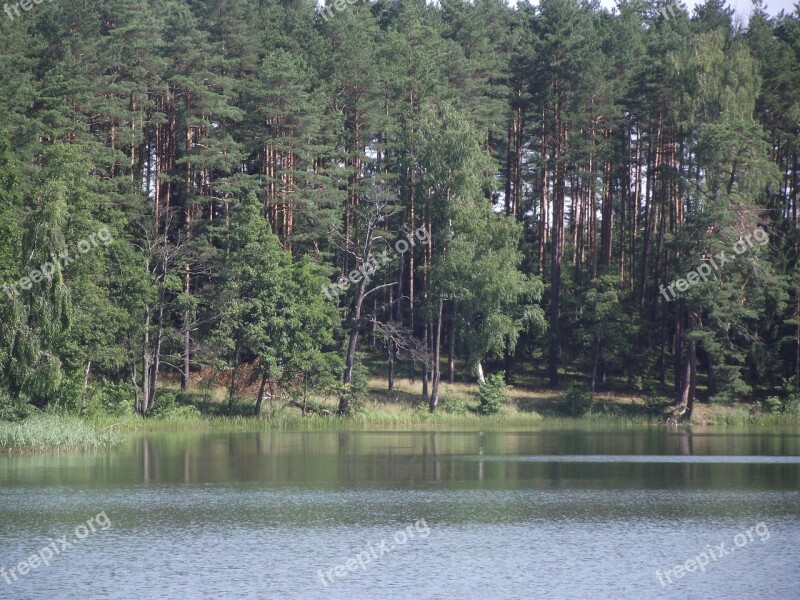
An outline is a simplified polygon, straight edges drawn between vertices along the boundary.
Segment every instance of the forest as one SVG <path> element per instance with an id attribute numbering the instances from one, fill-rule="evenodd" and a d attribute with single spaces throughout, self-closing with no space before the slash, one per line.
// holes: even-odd
<path id="1" fill-rule="evenodd" d="M 321 6 L 306 0 L 53 0 L 0 16 L 0 419 L 35 408 L 126 405 L 141 415 L 150 415 L 165 384 L 200 392 L 212 384 L 227 389 L 228 413 L 262 414 L 264 403 L 288 389 L 305 403 L 306 389 L 334 394 L 338 414 L 349 415 L 363 398 L 366 377 L 379 375 L 390 391 L 399 377 L 416 381 L 426 410 L 437 411 L 443 381 L 492 381 L 556 389 L 577 381 L 588 390 L 658 391 L 690 415 L 696 403 L 769 402 L 779 410 L 797 399 L 800 377 L 800 234 L 798 219 L 800 156 L 800 10 L 771 17 L 757 0 L 746 24 L 721 0 L 708 0 L 692 11 L 657 0 L 621 0 L 613 11 L 586 0 L 542 0 L 536 5 L 498 0 L 356 0 Z"/>

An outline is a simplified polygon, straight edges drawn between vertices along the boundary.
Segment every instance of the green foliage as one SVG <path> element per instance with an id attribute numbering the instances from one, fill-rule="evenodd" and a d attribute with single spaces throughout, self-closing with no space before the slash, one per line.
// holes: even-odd
<path id="1" fill-rule="evenodd" d="M 7 135 L 0 131 L 0 285 L 12 283 L 19 278 L 22 253 L 21 243 L 22 233 L 19 221 L 20 199 L 19 186 L 21 174 L 16 158 L 11 150 Z M 5 301 L 5 293 L 1 298 Z"/>
<path id="2" fill-rule="evenodd" d="M 151 415 L 156 416 L 169 412 L 177 407 L 177 402 L 178 392 L 174 390 L 161 388 L 157 391 Z"/>
<path id="3" fill-rule="evenodd" d="M 780 413 L 790 415 L 800 415 L 800 392 L 796 391 L 795 383 L 796 379 L 793 377 L 784 379 L 779 391 L 779 395 L 771 395 L 764 400 L 764 406 L 768 412 L 776 414 Z"/>
<path id="4" fill-rule="evenodd" d="M 91 417 L 106 415 L 120 417 L 133 414 L 133 402 L 134 392 L 129 383 L 116 383 L 106 380 L 102 380 L 91 386 L 88 392 L 88 397 L 82 414 Z"/>
<path id="5" fill-rule="evenodd" d="M 199 418 L 201 413 L 194 405 L 183 405 L 178 401 L 183 397 L 178 391 L 171 389 L 162 389 L 157 392 L 153 409 L 150 414 L 153 418 L 164 420 L 189 419 Z"/>
<path id="6" fill-rule="evenodd" d="M 441 249 L 434 262 L 431 278 L 434 296 L 452 301 L 456 334 L 470 364 L 475 364 L 488 356 L 500 356 L 507 349 L 513 351 L 521 333 L 527 329 L 542 331 L 544 327 L 544 314 L 538 305 L 544 288 L 539 278 L 526 275 L 520 268 L 523 258 L 518 246 L 522 235 L 522 225 L 508 215 L 497 215 L 483 197 L 492 164 L 481 148 L 479 136 L 462 114 L 446 105 L 436 107 L 426 106 L 420 114 L 417 147 L 419 163 L 426 175 L 418 181 L 419 193 L 426 201 L 436 221 L 435 245 Z M 450 198 L 459 198 L 459 202 L 452 202 Z"/>
<path id="7" fill-rule="evenodd" d="M 591 392 L 583 386 L 573 385 L 566 389 L 559 403 L 559 409 L 565 416 L 578 417 L 585 415 L 590 411 L 593 403 L 593 397 Z"/>
<path id="8" fill-rule="evenodd" d="M 657 416 L 663 414 L 665 408 L 667 404 L 667 400 L 651 388 L 644 396 L 644 409 L 645 413 L 651 416 Z"/>
<path id="9" fill-rule="evenodd" d="M 788 399 L 785 403 L 782 412 L 787 415 L 800 416 L 800 397 L 795 396 Z"/>
<path id="10" fill-rule="evenodd" d="M 469 407 L 464 401 L 453 397 L 452 392 L 448 389 L 445 393 L 444 397 L 439 405 L 439 409 L 444 413 L 458 415 L 466 415 L 470 412 Z"/>
<path id="11" fill-rule="evenodd" d="M 77 415 L 83 410 L 83 406 L 89 395 L 89 390 L 84 389 L 83 374 L 76 372 L 71 373 L 65 373 L 56 397 L 44 407 L 44 410 L 57 414 L 64 412 Z"/>
<path id="12" fill-rule="evenodd" d="M 0 422 L 5 421 L 11 422 L 24 420 L 34 413 L 35 409 L 29 404 L 13 398 L 7 391 L 0 387 Z"/>
<path id="13" fill-rule="evenodd" d="M 423 421 L 429 420 L 432 414 L 430 410 L 430 407 L 428 402 L 421 399 L 414 405 L 415 410 L 414 411 L 416 417 Z"/>
<path id="14" fill-rule="evenodd" d="M 499 413 L 502 408 L 506 403 L 508 398 L 504 372 L 498 372 L 487 377 L 486 380 L 479 385 L 478 397 L 479 401 L 478 412 L 483 415 L 491 415 Z"/>
<path id="15" fill-rule="evenodd" d="M 326 301 L 320 291 L 327 280 L 322 268 L 306 258 L 294 262 L 290 253 L 281 248 L 279 239 L 273 234 L 268 223 L 260 215 L 261 206 L 255 195 L 251 193 L 236 211 L 229 241 L 232 250 L 225 262 L 225 268 L 220 279 L 218 305 L 221 310 L 221 324 L 213 336 L 219 348 L 236 361 L 242 356 L 259 361 L 259 372 L 277 379 L 285 377 L 296 379 L 298 373 L 324 370 L 330 371 L 336 364 L 330 357 L 333 345 L 333 330 L 336 319 L 335 309 Z"/>
<path id="16" fill-rule="evenodd" d="M 783 406 L 783 402 L 781 398 L 777 396 L 768 396 L 764 401 L 764 405 L 767 411 L 773 413 L 780 413 Z"/>
<path id="17" fill-rule="evenodd" d="M 623 2 L 613 14 L 594 3 L 560 0 L 513 4 L 491 1 L 358 3 L 323 21 L 310 2 L 167 2 L 157 12 L 111 1 L 67 3 L 28 13 L 20 21 L 0 20 L 0 130 L 0 284 L 13 282 L 107 225 L 115 243 L 90 252 L 12 299 L 0 292 L 0 391 L 2 414 L 24 415 L 26 403 L 92 414 L 124 414 L 126 391 L 107 387 L 135 380 L 140 392 L 172 367 L 231 369 L 268 377 L 296 396 L 300 380 L 326 390 L 342 370 L 340 345 L 349 325 L 320 292 L 331 272 L 354 268 L 349 248 L 375 234 L 377 248 L 406 229 L 428 226 L 433 240 L 397 255 L 374 278 L 358 324 L 365 333 L 369 319 L 395 323 L 429 351 L 441 301 L 443 334 L 465 371 L 492 357 L 538 379 L 546 326 L 553 333 L 547 368 L 554 383 L 560 372 L 592 380 L 592 389 L 657 381 L 670 386 L 684 369 L 689 346 L 696 349 L 698 376 L 714 402 L 734 403 L 795 370 L 800 308 L 800 231 L 797 218 L 800 16 L 796 11 L 771 19 L 758 2 L 747 28 L 734 26 L 730 10 L 714 1 L 664 20 L 653 3 Z M 770 238 L 671 301 L 657 289 L 730 247 L 759 223 L 770 229 Z M 353 220 L 369 187 L 391 188 L 393 212 L 372 231 Z M 774 413 L 795 411 L 799 400 L 787 390 L 770 390 Z M 356 400 L 364 393 L 355 385 L 331 392 Z"/>
<path id="18" fill-rule="evenodd" d="M 367 394 L 369 385 L 368 376 L 368 370 L 364 364 L 359 360 L 354 363 L 352 381 L 349 383 L 344 383 L 337 379 L 330 382 L 328 389 L 339 399 L 337 404 L 342 405 L 342 398 L 346 398 L 348 409 L 350 414 L 356 414 L 364 410 L 364 400 Z"/>

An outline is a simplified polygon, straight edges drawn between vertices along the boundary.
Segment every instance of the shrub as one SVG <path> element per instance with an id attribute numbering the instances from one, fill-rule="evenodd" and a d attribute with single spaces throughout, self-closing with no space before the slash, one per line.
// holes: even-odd
<path id="1" fill-rule="evenodd" d="M 667 401 L 654 390 L 650 389 L 644 396 L 644 410 L 647 415 L 656 416 L 662 414 L 667 403 Z"/>
<path id="2" fill-rule="evenodd" d="M 567 416 L 574 417 L 579 417 L 588 413 L 591 408 L 593 401 L 591 392 L 585 388 L 578 386 L 569 386 L 566 390 L 561 400 L 560 405 L 561 412 Z"/>
<path id="3" fill-rule="evenodd" d="M 82 410 L 82 414 L 90 417 L 100 415 L 125 416 L 133 413 L 133 391 L 130 385 L 125 383 L 115 383 L 104 380 L 93 386 L 87 394 L 87 400 Z"/>
<path id="4" fill-rule="evenodd" d="M 788 399 L 784 407 L 784 414 L 792 415 L 796 416 L 800 416 L 800 397 L 796 397 Z"/>
<path id="5" fill-rule="evenodd" d="M 351 383 L 345 384 L 338 381 L 332 381 L 329 385 L 329 391 L 338 397 L 339 403 L 343 399 L 347 399 L 349 414 L 363 413 L 365 410 L 364 400 L 367 394 L 369 385 L 368 370 L 358 359 L 353 366 L 352 379 Z"/>
<path id="6" fill-rule="evenodd" d="M 423 420 L 428 419 L 431 415 L 429 403 L 428 401 L 421 400 L 416 403 L 414 407 L 415 413 L 417 417 Z"/>
<path id="7" fill-rule="evenodd" d="M 0 421 L 21 421 L 32 415 L 35 411 L 34 407 L 20 399 L 15 399 L 5 390 L 0 387 Z"/>
<path id="8" fill-rule="evenodd" d="M 504 378 L 504 372 L 500 372 L 489 376 L 484 382 L 479 385 L 478 397 L 480 402 L 478 412 L 483 415 L 490 415 L 498 413 L 507 400 L 507 388 Z"/>
<path id="9" fill-rule="evenodd" d="M 456 399 L 452 396 L 450 390 L 447 390 L 441 404 L 441 408 L 442 412 L 450 414 L 465 415 L 469 413 L 469 407 L 464 401 Z"/>
<path id="10" fill-rule="evenodd" d="M 166 389 L 161 390 L 157 390 L 156 395 L 151 412 L 153 416 L 158 417 L 171 411 L 177 407 L 177 391 Z"/>
<path id="11" fill-rule="evenodd" d="M 783 384 L 779 389 L 781 396 L 775 395 L 769 396 L 764 402 L 769 413 L 780 413 L 792 415 L 800 415 L 800 393 L 795 392 L 795 378 L 791 377 L 783 380 Z"/>
<path id="12" fill-rule="evenodd" d="M 764 401 L 764 403 L 767 412 L 774 413 L 780 413 L 783 404 L 782 399 L 775 395 L 767 397 Z"/>
<path id="13" fill-rule="evenodd" d="M 795 375 L 792 378 L 784 379 L 783 386 L 786 396 L 783 404 L 782 411 L 784 414 L 795 415 L 800 415 L 800 392 L 795 391 L 796 381 Z"/>

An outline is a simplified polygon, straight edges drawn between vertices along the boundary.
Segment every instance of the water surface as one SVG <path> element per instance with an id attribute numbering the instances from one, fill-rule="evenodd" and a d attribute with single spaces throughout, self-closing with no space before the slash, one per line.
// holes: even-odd
<path id="1" fill-rule="evenodd" d="M 171 598 L 335 599 L 676 598 L 799 598 L 800 594 L 800 438 L 796 430 L 671 431 L 661 427 L 596 427 L 529 431 L 301 432 L 162 434 L 134 437 L 120 450 L 99 453 L 0 457 L 0 574 L 0 598 L 28 599 Z M 63 540 L 73 544 L 24 576 L 8 570 L 49 548 L 62 549 Z"/>

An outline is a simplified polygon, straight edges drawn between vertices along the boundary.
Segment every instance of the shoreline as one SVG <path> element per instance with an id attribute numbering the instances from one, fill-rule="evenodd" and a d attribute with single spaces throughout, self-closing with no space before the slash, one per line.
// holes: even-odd
<path id="1" fill-rule="evenodd" d="M 98 451 L 118 448 L 131 436 L 139 434 L 208 432 L 329 431 L 417 431 L 500 430 L 517 429 L 530 431 L 604 426 L 665 428 L 674 431 L 689 431 L 695 427 L 722 433 L 731 428 L 753 428 L 774 427 L 800 430 L 800 416 L 784 414 L 750 414 L 747 405 L 731 406 L 703 406 L 711 409 L 705 418 L 670 426 L 661 415 L 645 417 L 598 412 L 578 417 L 522 412 L 506 408 L 499 415 L 483 416 L 476 414 L 426 413 L 395 404 L 365 409 L 349 417 L 310 414 L 304 417 L 298 412 L 287 413 L 285 408 L 273 418 L 236 416 L 232 417 L 208 416 L 149 417 L 144 419 L 138 415 L 86 417 L 64 414 L 36 414 L 18 422 L 0 421 L 0 455 Z"/>

